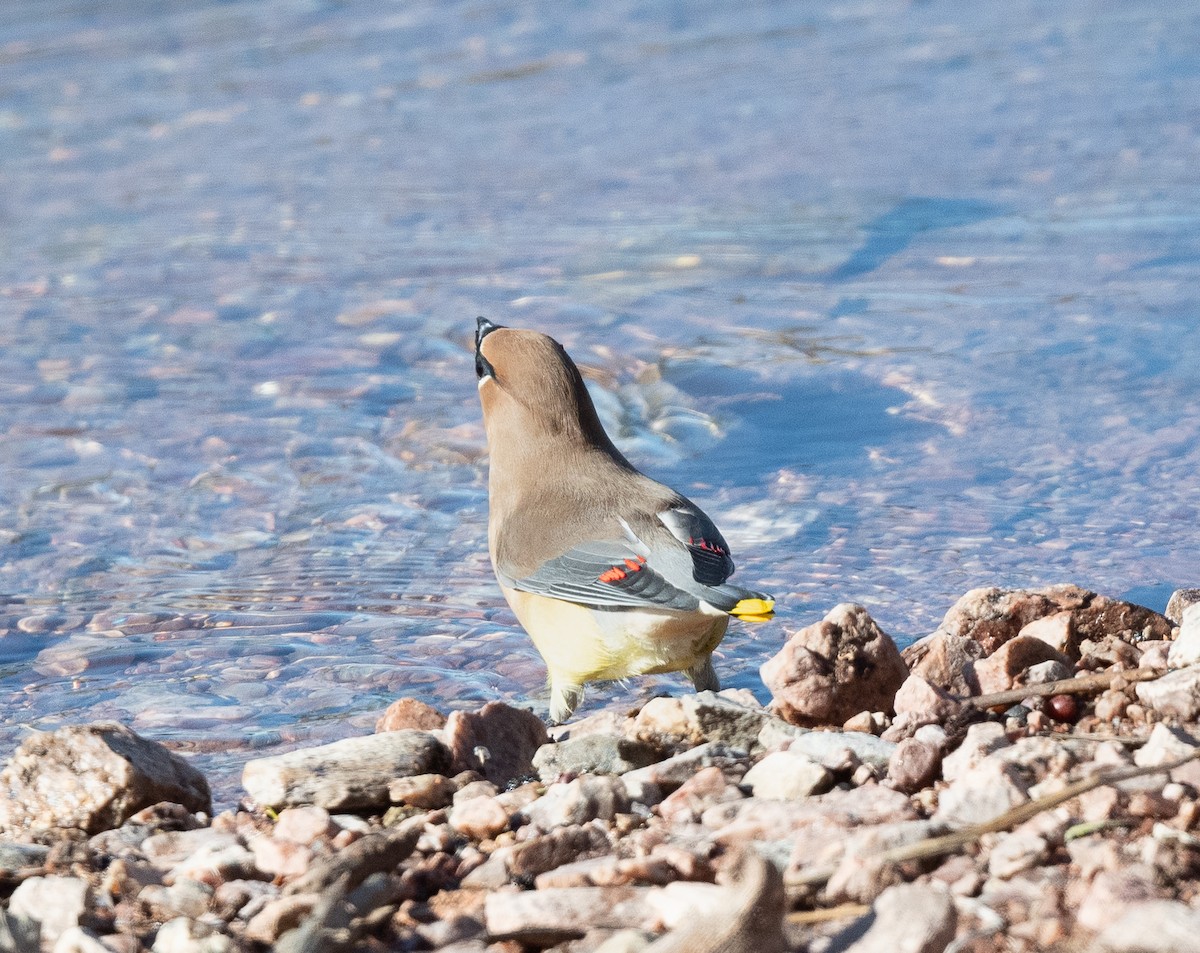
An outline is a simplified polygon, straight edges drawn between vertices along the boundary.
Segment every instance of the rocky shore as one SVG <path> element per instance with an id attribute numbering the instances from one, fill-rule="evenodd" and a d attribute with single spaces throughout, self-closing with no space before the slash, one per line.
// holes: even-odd
<path id="1" fill-rule="evenodd" d="M 203 953 L 438 950 L 447 953 L 719 953 L 1078 950 L 1105 953 L 1200 950 L 1200 589 L 1176 592 L 1165 615 L 1069 585 L 1037 590 L 974 589 L 951 608 L 938 630 L 901 652 L 860 606 L 838 605 L 822 621 L 795 632 L 761 671 L 774 700 L 764 708 L 745 690 L 656 699 L 629 713 L 608 711 L 550 731 L 531 713 L 496 702 L 447 717 L 413 697 L 395 702 L 375 734 L 247 762 L 242 806 L 213 816 L 208 784 L 185 760 L 119 724 L 82 725 L 29 736 L 0 775 L 0 951 Z"/>

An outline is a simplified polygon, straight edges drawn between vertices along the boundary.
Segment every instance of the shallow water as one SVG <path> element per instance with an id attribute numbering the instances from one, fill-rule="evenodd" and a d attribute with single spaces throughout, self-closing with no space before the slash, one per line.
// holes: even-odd
<path id="1" fill-rule="evenodd" d="M 778 622 L 730 631 L 717 662 L 726 684 L 762 691 L 756 670 L 787 635 L 842 600 L 860 601 L 901 642 L 927 633 L 966 588 L 1070 581 L 1162 608 L 1173 587 L 1195 583 L 1195 520 L 1200 507 L 1199 292 L 1200 16 L 1174 3 L 1019 3 L 969 10 L 951 2 L 728 5 L 238 2 L 145 5 L 13 0 L 0 15 L 0 676 L 5 751 L 33 728 L 111 717 L 196 755 L 229 804 L 246 756 L 365 731 L 392 698 L 413 693 L 451 709 L 498 698 L 545 706 L 540 661 L 502 603 L 486 558 L 486 457 L 469 346 L 475 314 L 555 334 L 585 368 L 612 434 L 635 463 L 696 499 L 716 518 L 738 554 L 738 580 L 778 594 Z M 634 703 L 683 681 L 667 676 L 591 691 L 589 708 Z"/>

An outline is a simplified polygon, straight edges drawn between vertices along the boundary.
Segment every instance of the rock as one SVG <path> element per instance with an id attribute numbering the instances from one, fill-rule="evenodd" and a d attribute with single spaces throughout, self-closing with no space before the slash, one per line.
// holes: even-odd
<path id="1" fill-rule="evenodd" d="M 628 772 L 620 776 L 631 801 L 650 806 L 657 803 L 669 792 L 679 787 L 700 768 L 712 764 L 720 765 L 740 761 L 747 753 L 715 742 L 701 745 L 660 762 Z"/>
<path id="2" fill-rule="evenodd" d="M 659 814 L 669 825 L 698 821 L 705 811 L 715 805 L 745 798 L 743 791 L 727 777 L 725 771 L 718 767 L 712 766 L 700 769 L 661 802 L 658 807 Z"/>
<path id="3" fill-rule="evenodd" d="M 94 935 L 81 927 L 76 926 L 69 928 L 60 934 L 53 948 L 53 953 L 112 953 L 112 951 Z"/>
<path id="4" fill-rule="evenodd" d="M 498 702 L 490 702 L 475 712 L 454 711 L 448 719 L 444 732 L 451 755 L 453 772 L 474 770 L 502 788 L 512 781 L 536 776 L 532 760 L 538 749 L 549 742 L 544 723 L 533 713 Z"/>
<path id="5" fill-rule="evenodd" d="M 1011 878 L 1017 874 L 1041 865 L 1049 856 L 1050 848 L 1046 838 L 1031 831 L 1019 829 L 1000 838 L 988 854 L 988 872 L 990 876 L 1003 879 Z"/>
<path id="6" fill-rule="evenodd" d="M 211 812 L 211 797 L 206 779 L 182 758 L 117 723 L 101 723 L 34 733 L 22 743 L 0 775 L 0 830 L 15 832 L 33 829 L 78 828 L 92 834 L 117 827 L 139 810 L 163 801 L 181 804 L 191 811 Z"/>
<path id="7" fill-rule="evenodd" d="M 1177 625 L 1182 623 L 1184 610 L 1191 605 L 1200 603 L 1200 588 L 1184 588 L 1174 591 L 1168 602 L 1164 615 L 1171 621 Z"/>
<path id="8" fill-rule="evenodd" d="M 257 868 L 270 876 L 288 880 L 302 875 L 309 869 L 314 856 L 312 848 L 307 845 L 294 841 L 265 834 L 251 837 L 250 844 Z"/>
<path id="9" fill-rule="evenodd" d="M 39 936 L 43 947 L 51 948 L 65 931 L 79 926 L 92 901 L 91 889 L 87 881 L 76 877 L 50 875 L 29 878 L 20 883 L 12 893 L 8 906 L 8 914 L 18 923 L 18 931 L 25 935 Z"/>
<path id="10" fill-rule="evenodd" d="M 938 630 L 977 641 L 989 656 L 1033 621 L 1065 610 L 1072 611 L 1083 608 L 1094 598 L 1096 594 L 1072 585 L 1059 585 L 1035 590 L 1006 590 L 994 587 L 971 589 L 950 608 Z"/>
<path id="11" fill-rule="evenodd" d="M 748 848 L 737 852 L 728 877 L 731 885 L 710 898 L 702 898 L 702 905 L 694 913 L 686 910 L 679 918 L 680 924 L 648 948 L 651 953 L 783 953 L 787 948 L 782 927 L 786 901 L 782 877 L 775 867 Z M 687 885 L 673 884 L 656 897 L 665 895 L 672 889 Z"/>
<path id="12" fill-rule="evenodd" d="M 912 675 L 907 677 L 895 696 L 895 706 L 896 720 L 915 725 L 930 725 L 939 723 L 959 711 L 960 705 L 946 690 L 937 687 L 918 675 Z"/>
<path id="13" fill-rule="evenodd" d="M 317 841 L 334 835 L 337 829 L 328 811 L 317 806 L 305 806 L 286 809 L 278 813 L 272 833 L 274 837 L 280 839 L 303 845 L 310 845 Z"/>
<path id="14" fill-rule="evenodd" d="M 1148 900 L 1128 904 L 1117 918 L 1104 926 L 1088 948 L 1089 953 L 1190 953 L 1200 950 L 1200 912 L 1179 901 L 1167 900 Z"/>
<path id="15" fill-rule="evenodd" d="M 447 719 L 441 712 L 426 703 L 414 698 L 401 698 L 389 705 L 377 722 L 375 729 L 377 733 L 407 729 L 412 729 L 432 732 L 440 730 L 445 726 Z"/>
<path id="16" fill-rule="evenodd" d="M 213 852 L 240 844 L 236 835 L 210 827 L 191 830 L 167 831 L 143 837 L 140 846 L 140 853 L 155 866 L 162 870 L 170 869 L 202 851 Z"/>
<path id="17" fill-rule="evenodd" d="M 149 885 L 138 894 L 138 904 L 146 908 L 151 918 L 164 921 L 179 916 L 191 918 L 198 918 L 207 912 L 214 892 L 213 888 L 206 884 L 190 880 L 180 880 L 169 886 Z"/>
<path id="18" fill-rule="evenodd" d="M 873 901 L 887 888 L 902 881 L 902 874 L 897 864 L 880 861 L 883 852 L 907 846 L 944 833 L 946 828 L 930 821 L 916 820 L 877 825 L 849 833 L 844 840 L 844 850 L 841 858 L 826 885 L 825 892 L 829 899 L 838 902 L 868 903 Z"/>
<path id="19" fill-rule="evenodd" d="M 255 854 L 240 844 L 236 843 L 220 847 L 204 846 L 171 868 L 164 879 L 169 885 L 182 880 L 198 881 L 214 888 L 227 881 L 244 879 L 260 876 L 259 871 L 264 869 L 257 863 Z"/>
<path id="20" fill-rule="evenodd" d="M 939 630 L 905 649 L 902 655 L 910 669 L 910 675 L 918 676 L 930 684 L 954 697 L 962 698 L 979 694 L 979 687 L 974 677 L 973 663 L 984 656 L 984 648 L 980 643 L 968 637 Z"/>
<path id="21" fill-rule="evenodd" d="M 518 881 L 528 881 L 539 875 L 569 862 L 600 856 L 611 852 L 613 845 L 604 826 L 597 822 L 576 827 L 559 828 L 543 835 L 536 835 L 513 846 L 502 858 L 502 864 L 507 875 Z"/>
<path id="22" fill-rule="evenodd" d="M 217 932 L 212 926 L 187 917 L 180 916 L 168 921 L 159 929 L 152 948 L 153 953 L 235 953 L 237 948 L 231 938 Z"/>
<path id="23" fill-rule="evenodd" d="M 813 828 L 828 826 L 835 830 L 838 840 L 844 840 L 849 829 L 916 819 L 916 812 L 909 797 L 878 784 L 846 789 L 835 788 L 825 793 L 797 801 L 772 801 L 753 798 L 716 805 L 706 811 L 701 819 L 704 826 L 715 832 L 713 838 L 721 843 L 737 846 L 752 840 L 777 842 Z"/>
<path id="24" fill-rule="evenodd" d="M 1010 744 L 1003 726 L 994 722 L 981 722 L 970 726 L 963 741 L 956 750 L 945 756 L 942 766 L 943 775 L 946 781 L 952 782 L 964 775 L 980 763 L 991 753 Z"/>
<path id="25" fill-rule="evenodd" d="M 804 754 L 834 773 L 845 773 L 851 771 L 860 763 L 869 765 L 881 771 L 885 769 L 895 749 L 895 743 L 872 735 L 853 731 L 814 731 L 791 725 L 778 719 L 772 719 L 765 723 L 759 737 L 759 746 L 769 751 L 786 745 L 790 749 Z"/>
<path id="26" fill-rule="evenodd" d="M 1093 931 L 1102 930 L 1127 913 L 1131 908 L 1142 905 L 1145 901 L 1162 899 L 1162 889 L 1156 885 L 1147 870 L 1127 869 L 1120 870 L 1103 869 L 1098 871 L 1087 886 L 1076 912 L 1076 922 L 1079 927 Z"/>
<path id="27" fill-rule="evenodd" d="M 317 897 L 312 894 L 303 894 L 276 898 L 269 901 L 256 913 L 250 918 L 246 926 L 245 934 L 248 939 L 267 945 L 274 945 L 283 934 L 299 926 L 309 916 L 317 902 Z"/>
<path id="28" fill-rule="evenodd" d="M 444 807 L 452 803 L 458 788 L 453 780 L 439 774 L 422 774 L 414 776 L 394 779 L 388 784 L 388 797 L 393 804 L 400 804 L 425 810 L 432 810 Z"/>
<path id="29" fill-rule="evenodd" d="M 761 676 L 773 695 L 772 709 L 786 721 L 803 726 L 843 724 L 850 717 L 862 711 L 891 711 L 895 693 L 909 673 L 892 639 L 878 627 L 863 607 L 851 604 L 835 606 L 822 621 L 793 634 L 780 652 L 761 667 Z"/>
<path id="30" fill-rule="evenodd" d="M 789 749 L 769 753 L 748 771 L 743 779 L 743 784 L 750 788 L 754 796 L 758 798 L 787 800 L 803 798 L 830 789 L 833 779 L 829 771 L 800 752 Z"/>
<path id="31" fill-rule="evenodd" d="M 1182 609 L 1178 636 L 1168 649 L 1168 666 L 1172 669 L 1182 668 L 1200 662 L 1200 602 L 1194 602 Z"/>
<path id="32" fill-rule="evenodd" d="M 508 812 L 495 797 L 479 797 L 467 799 L 453 807 L 449 814 L 449 823 L 454 830 L 475 841 L 481 841 L 493 838 L 510 826 L 510 818 Z"/>
<path id="33" fill-rule="evenodd" d="M 1065 655 L 1078 645 L 1072 611 L 1060 611 L 1034 620 L 1023 626 L 1018 633 L 1018 637 L 1027 637 L 1039 639 L 1056 652 Z"/>
<path id="34" fill-rule="evenodd" d="M 1071 659 L 1040 639 L 1032 636 L 1019 634 L 999 647 L 990 655 L 974 663 L 974 672 L 982 695 L 1009 690 L 1017 684 L 1021 675 L 1031 666 L 1050 661 L 1057 662 L 1070 670 Z"/>
<path id="35" fill-rule="evenodd" d="M 314 805 L 331 811 L 376 808 L 389 804 L 388 785 L 393 778 L 434 772 L 444 773 L 450 762 L 449 753 L 436 736 L 427 732 L 406 729 L 362 737 L 350 738 L 324 745 L 246 762 L 241 782 L 251 798 L 261 805 L 278 809 L 283 806 Z"/>
<path id="36" fill-rule="evenodd" d="M 993 758 L 986 758 L 973 769 L 962 773 L 939 795 L 938 808 L 932 819 L 953 829 L 957 829 L 989 821 L 1029 799 L 1030 779 L 1019 766 Z"/>
<path id="37" fill-rule="evenodd" d="M 523 812 L 530 822 L 544 832 L 560 827 L 585 824 L 596 819 L 610 821 L 619 813 L 628 811 L 630 800 L 622 779 L 609 776 L 585 776 L 569 782 L 552 785 L 543 796 L 527 805 Z"/>
<path id="38" fill-rule="evenodd" d="M 661 885 L 681 879 L 678 869 L 662 856 L 649 857 L 645 856 L 623 858 L 610 855 L 567 863 L 539 875 L 535 879 L 536 889 L 588 886 Z"/>
<path id="39" fill-rule="evenodd" d="M 1027 669 L 1022 683 L 1030 686 L 1047 684 L 1053 682 L 1070 678 L 1074 676 L 1074 670 L 1072 666 L 1056 660 L 1050 660 L 1045 662 L 1034 664 Z"/>
<path id="40" fill-rule="evenodd" d="M 911 737 L 899 742 L 888 765 L 887 776 L 891 784 L 896 790 L 906 793 L 915 793 L 932 784 L 940 776 L 942 761 L 941 748 L 937 745 Z"/>
<path id="41" fill-rule="evenodd" d="M 1158 679 L 1137 683 L 1135 689 L 1138 700 L 1162 716 L 1187 721 L 1195 720 L 1200 713 L 1200 665 L 1169 672 Z"/>
<path id="42" fill-rule="evenodd" d="M 594 774 L 621 774 L 662 760 L 662 752 L 652 744 L 611 734 L 591 734 L 553 744 L 542 745 L 533 756 L 532 763 L 543 781 L 552 781 L 563 775 Z"/>
<path id="43" fill-rule="evenodd" d="M 617 929 L 644 924 L 651 920 L 653 913 L 646 899 L 653 887 L 590 887 L 549 889 L 514 893 L 497 891 L 489 894 L 484 905 L 485 926 L 492 940 L 514 939 L 531 946 L 546 946 L 582 936 L 588 929 L 602 928 Z"/>
<path id="44" fill-rule="evenodd" d="M 935 886 L 913 883 L 892 885 L 876 899 L 869 914 L 832 938 L 826 950 L 830 953 L 942 953 L 954 938 L 957 920 L 952 899 L 948 892 Z"/>

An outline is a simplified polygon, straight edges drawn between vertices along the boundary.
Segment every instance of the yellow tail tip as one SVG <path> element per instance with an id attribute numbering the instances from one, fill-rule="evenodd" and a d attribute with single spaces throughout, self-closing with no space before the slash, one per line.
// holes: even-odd
<path id="1" fill-rule="evenodd" d="M 756 622 L 769 620 L 773 617 L 775 604 L 773 599 L 746 598 L 740 601 L 730 610 L 730 614 L 744 621 Z"/>

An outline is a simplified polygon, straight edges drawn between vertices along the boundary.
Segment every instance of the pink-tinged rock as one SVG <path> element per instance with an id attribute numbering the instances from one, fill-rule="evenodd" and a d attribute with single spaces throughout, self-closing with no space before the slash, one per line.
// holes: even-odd
<path id="1" fill-rule="evenodd" d="M 1056 652 L 1066 655 L 1076 644 L 1073 616 L 1070 611 L 1060 611 L 1034 620 L 1021 628 L 1017 636 L 1035 638 L 1045 643 Z"/>
<path id="2" fill-rule="evenodd" d="M 1152 640 L 1138 644 L 1142 654 L 1138 662 L 1139 668 L 1163 671 L 1168 668 L 1170 652 L 1173 642 L 1162 640 Z"/>
<path id="3" fill-rule="evenodd" d="M 1172 671 L 1158 679 L 1138 683 L 1135 690 L 1139 701 L 1152 709 L 1160 715 L 1185 721 L 1195 720 L 1200 714 L 1200 666 Z"/>
<path id="4" fill-rule="evenodd" d="M 1030 779 L 1017 765 L 987 757 L 977 767 L 960 776 L 945 789 L 940 792 L 937 809 L 933 819 L 954 829 L 958 829 L 990 821 L 1009 810 L 1029 800 Z"/>
<path id="5" fill-rule="evenodd" d="M 273 834 L 275 838 L 309 846 L 314 842 L 334 835 L 337 831 L 337 826 L 333 823 L 330 813 L 323 808 L 312 806 L 288 808 L 280 812 L 273 828 Z"/>
<path id="6" fill-rule="evenodd" d="M 901 656 L 909 666 L 910 674 L 919 676 L 929 683 L 953 696 L 968 697 L 979 693 L 978 685 L 975 681 L 972 669 L 973 663 L 984 655 L 983 645 L 971 638 L 939 630 L 905 649 Z"/>
<path id="7" fill-rule="evenodd" d="M 999 839 L 988 854 L 988 872 L 990 876 L 1005 879 L 1039 866 L 1045 862 L 1049 855 L 1050 849 L 1046 838 L 1030 830 L 1018 829 Z"/>
<path id="8" fill-rule="evenodd" d="M 267 902 L 265 906 L 250 919 L 246 926 L 245 935 L 248 939 L 267 945 L 274 945 L 283 934 L 299 926 L 309 915 L 318 902 L 318 896 L 313 894 L 303 894 L 279 897 Z"/>
<path id="9" fill-rule="evenodd" d="M 744 799 L 744 795 L 737 785 L 733 784 L 721 768 L 714 766 L 701 768 L 658 805 L 658 812 L 663 819 L 672 824 L 686 823 L 698 820 L 705 810 L 714 805 Z"/>
<path id="10" fill-rule="evenodd" d="M 942 755 L 939 746 L 914 738 L 907 738 L 899 743 L 889 763 L 887 776 L 889 782 L 896 790 L 910 794 L 929 786 L 939 777 L 941 771 Z"/>
<path id="11" fill-rule="evenodd" d="M 509 827 L 510 818 L 508 813 L 495 797 L 478 797 L 466 800 L 454 806 L 449 813 L 449 825 L 455 830 L 474 841 L 490 840 Z"/>
<path id="12" fill-rule="evenodd" d="M 250 842 L 257 867 L 264 872 L 276 877 L 292 879 L 301 875 L 308 870 L 313 860 L 313 850 L 306 845 L 277 838 L 264 834 L 253 837 Z"/>
<path id="13" fill-rule="evenodd" d="M 862 711 L 891 711 L 895 693 L 909 673 L 892 639 L 878 627 L 863 607 L 852 604 L 842 604 L 831 610 L 824 620 L 794 633 L 780 652 L 761 667 L 761 676 L 773 695 L 772 709 L 786 721 L 801 726 L 841 725 L 850 717 Z"/>
<path id="14" fill-rule="evenodd" d="M 445 726 L 447 719 L 441 712 L 426 703 L 414 698 L 402 698 L 390 704 L 376 723 L 375 732 L 382 732 L 409 729 L 428 731 L 437 731 Z"/>
<path id="15" fill-rule="evenodd" d="M 389 783 L 388 794 L 390 801 L 394 804 L 401 804 L 425 810 L 434 810 L 449 805 L 453 800 L 457 790 L 455 782 L 451 779 L 439 774 L 423 774 L 410 777 L 395 779 Z"/>
<path id="16" fill-rule="evenodd" d="M 948 891 L 934 885 L 907 883 L 889 887 L 876 899 L 871 911 L 861 922 L 857 921 L 840 934 L 833 936 L 832 948 L 844 953 L 942 953 L 955 937 L 957 919 L 953 902 Z"/>
<path id="17" fill-rule="evenodd" d="M 620 776 L 631 800 L 649 806 L 659 803 L 667 794 L 681 786 L 700 768 L 714 765 L 720 767 L 737 765 L 744 757 L 744 753 L 717 742 L 710 742 L 691 749 L 657 763 L 625 773 Z"/>
<path id="18" fill-rule="evenodd" d="M 583 935 L 590 929 L 617 929 L 643 926 L 655 915 L 647 902 L 648 891 L 656 888 L 622 886 L 563 888 L 516 892 L 491 891 L 485 900 L 484 919 L 488 934 L 494 940 L 513 939 L 532 946 L 547 946 Z"/>
<path id="19" fill-rule="evenodd" d="M 897 717 L 909 716 L 909 720 L 917 720 L 924 724 L 938 723 L 957 713 L 961 707 L 960 703 L 946 691 L 917 675 L 910 675 L 902 684 L 895 696 L 895 713 Z"/>
<path id="20" fill-rule="evenodd" d="M 78 828 L 92 834 L 117 827 L 139 810 L 164 801 L 184 805 L 188 810 L 211 813 L 211 797 L 206 779 L 184 759 L 118 723 L 99 723 L 33 733 L 20 745 L 0 775 L 0 830 L 15 832 L 35 829 Z"/>
<path id="21" fill-rule="evenodd" d="M 537 776 L 532 761 L 539 747 L 550 742 L 545 726 L 539 718 L 531 712 L 509 706 L 501 702 L 491 702 L 474 712 L 454 711 L 448 719 L 444 731 L 447 746 L 450 750 L 453 764 L 452 773 L 474 770 L 502 788 L 513 780 Z"/>
<path id="22" fill-rule="evenodd" d="M 1018 635 L 1003 644 L 990 655 L 974 663 L 974 672 L 982 695 L 1005 691 L 1014 687 L 1023 673 L 1032 666 L 1049 661 L 1055 661 L 1069 667 L 1072 660 L 1040 639 L 1029 635 Z"/>
<path id="23" fill-rule="evenodd" d="M 986 654 L 990 654 L 1010 639 L 1016 636 L 1030 622 L 1065 610 L 1072 611 L 1085 607 L 1095 597 L 1094 593 L 1072 585 L 1061 585 L 1034 590 L 1006 590 L 994 587 L 974 589 L 962 596 L 948 612 L 939 629 L 954 635 L 966 637 L 980 643 Z"/>
<path id="24" fill-rule="evenodd" d="M 829 824 L 839 828 L 855 828 L 866 825 L 882 824 L 915 819 L 916 812 L 909 798 L 901 793 L 879 784 L 843 790 L 836 788 L 826 793 L 795 801 L 761 800 L 757 798 L 717 805 L 706 811 L 702 817 L 704 826 L 714 831 L 714 840 L 736 847 L 754 840 L 775 841 L 790 837 L 808 828 Z"/>
<path id="25" fill-rule="evenodd" d="M 562 888 L 588 886 L 663 885 L 681 879 L 679 871 L 665 856 L 640 856 L 621 858 L 611 855 L 582 860 L 560 866 L 537 876 L 534 883 L 537 889 Z"/>

